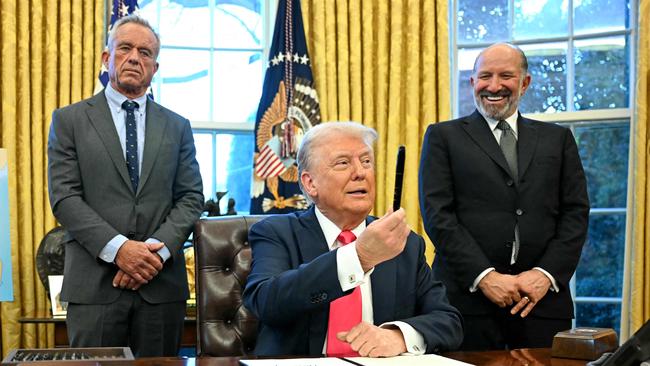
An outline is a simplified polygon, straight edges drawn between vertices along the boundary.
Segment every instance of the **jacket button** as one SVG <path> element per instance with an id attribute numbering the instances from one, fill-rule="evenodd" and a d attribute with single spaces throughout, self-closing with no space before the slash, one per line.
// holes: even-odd
<path id="1" fill-rule="evenodd" d="M 516 213 L 517 216 L 519 216 L 523 215 L 524 211 L 521 209 L 517 209 L 515 213 Z"/>
<path id="2" fill-rule="evenodd" d="M 514 185 L 514 181 L 512 180 L 508 180 L 506 183 L 509 187 Z"/>

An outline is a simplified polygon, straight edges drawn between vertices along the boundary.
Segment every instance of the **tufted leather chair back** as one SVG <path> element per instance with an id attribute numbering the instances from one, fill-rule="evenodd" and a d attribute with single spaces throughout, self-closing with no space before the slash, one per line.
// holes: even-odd
<path id="1" fill-rule="evenodd" d="M 224 216 L 220 217 L 201 218 L 196 224 L 193 238 L 195 254 L 195 273 L 197 301 L 197 356 L 237 356 L 251 354 L 254 348 L 257 334 L 257 318 L 243 306 L 242 295 L 251 266 L 251 251 L 248 241 L 248 231 L 251 225 L 265 217 L 263 216 Z"/>

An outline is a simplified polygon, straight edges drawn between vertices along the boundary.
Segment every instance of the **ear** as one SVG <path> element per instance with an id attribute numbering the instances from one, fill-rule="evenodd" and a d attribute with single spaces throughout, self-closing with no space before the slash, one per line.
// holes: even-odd
<path id="1" fill-rule="evenodd" d="M 523 80 L 521 90 L 521 96 L 523 96 L 530 85 L 532 78 L 530 74 L 528 73 L 527 73 Z"/>
<path id="2" fill-rule="evenodd" d="M 469 82 L 472 88 L 473 88 L 475 83 L 474 74 L 472 74 L 471 76 L 470 74 Z"/>
<path id="3" fill-rule="evenodd" d="M 304 189 L 305 189 L 305 193 L 312 198 L 312 201 L 316 196 L 317 198 L 317 188 L 314 180 L 312 175 L 307 171 L 303 171 L 300 177 L 301 183 Z"/>
<path id="4" fill-rule="evenodd" d="M 157 61 L 154 66 L 154 73 L 153 71 L 154 75 L 157 71 L 159 67 L 159 63 Z"/>
<path id="5" fill-rule="evenodd" d="M 103 66 L 108 70 L 108 66 L 110 54 L 107 48 L 105 48 L 102 52 L 101 57 Z"/>

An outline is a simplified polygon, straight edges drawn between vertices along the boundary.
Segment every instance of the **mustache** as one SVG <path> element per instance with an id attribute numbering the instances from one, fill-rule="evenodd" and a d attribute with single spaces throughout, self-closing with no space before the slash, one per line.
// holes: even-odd
<path id="1" fill-rule="evenodd" d="M 490 92 L 486 90 L 484 90 L 478 93 L 479 97 L 508 97 L 512 95 L 512 92 L 506 89 L 503 89 L 495 93 Z"/>

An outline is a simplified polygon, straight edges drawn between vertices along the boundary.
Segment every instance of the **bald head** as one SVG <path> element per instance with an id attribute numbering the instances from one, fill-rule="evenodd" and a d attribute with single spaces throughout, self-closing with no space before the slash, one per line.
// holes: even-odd
<path id="1" fill-rule="evenodd" d="M 525 54 L 518 46 L 508 43 L 497 43 L 492 45 L 481 51 L 475 60 L 473 68 L 473 74 L 476 74 L 477 70 L 477 66 L 480 60 L 484 55 L 485 53 L 504 52 L 512 55 L 519 58 L 519 62 L 522 74 L 524 75 L 528 73 L 528 63 L 527 58 Z"/>

